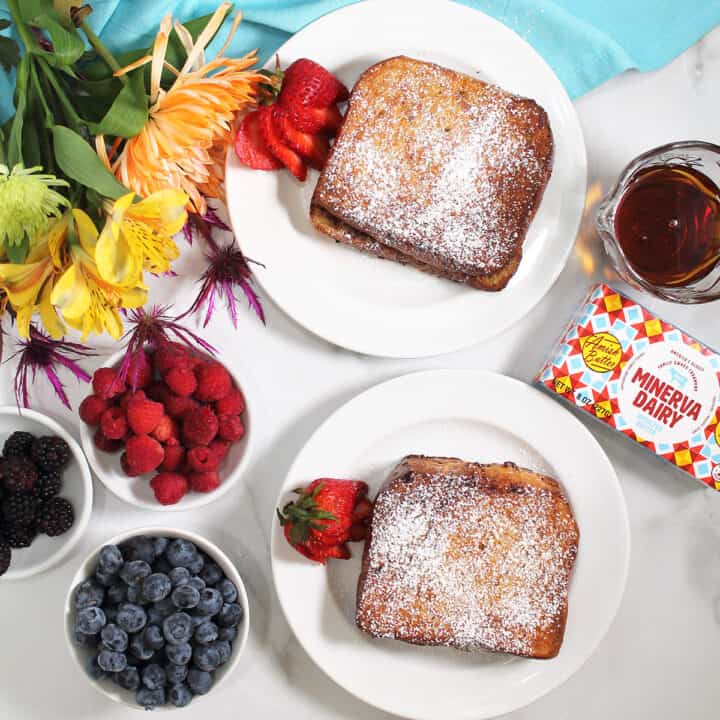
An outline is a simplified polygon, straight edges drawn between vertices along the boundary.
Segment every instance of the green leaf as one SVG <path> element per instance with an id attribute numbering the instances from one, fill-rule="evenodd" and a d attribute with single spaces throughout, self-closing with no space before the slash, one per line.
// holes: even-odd
<path id="1" fill-rule="evenodd" d="M 65 175 L 86 187 L 91 188 L 106 198 L 116 199 L 129 192 L 103 164 L 91 147 L 80 135 L 69 128 L 56 125 L 52 129 L 54 148 L 57 164 Z"/>
<path id="2" fill-rule="evenodd" d="M 61 67 L 70 66 L 81 57 L 84 51 L 84 43 L 75 29 L 68 30 L 60 23 L 58 14 L 54 11 L 41 14 L 33 18 L 32 25 L 48 31 L 54 52 L 49 53 L 39 48 L 32 50 L 35 54 L 39 54 L 46 58 L 51 64 Z"/>
<path id="3" fill-rule="evenodd" d="M 21 60 L 18 69 L 16 83 L 15 101 L 16 105 L 16 111 L 10 131 L 8 142 L 8 164 L 11 169 L 16 164 L 23 161 L 23 149 L 22 145 L 23 127 L 27 104 L 29 85 L 29 71 L 31 59 L 29 55 L 24 55 Z"/>
<path id="4" fill-rule="evenodd" d="M 44 13 L 48 13 L 53 11 L 53 8 L 51 0 L 23 0 L 19 4 L 22 18 L 27 22 L 31 22 L 36 17 Z"/>
<path id="5" fill-rule="evenodd" d="M 17 264 L 24 262 L 29 250 L 29 239 L 26 233 L 20 244 L 16 245 L 9 244 L 6 248 L 6 252 L 11 262 Z"/>
<path id="6" fill-rule="evenodd" d="M 20 60 L 19 48 L 17 44 L 13 39 L 2 36 L 0 36 L 0 63 L 6 72 L 10 72 L 11 68 L 17 66 Z"/>
<path id="7" fill-rule="evenodd" d="M 148 100 L 145 90 L 144 80 L 142 71 L 136 71 L 128 75 L 128 82 L 118 94 L 108 112 L 98 124 L 90 123 L 90 130 L 95 134 L 102 134 L 130 138 L 138 134 L 146 124 L 148 117 Z"/>

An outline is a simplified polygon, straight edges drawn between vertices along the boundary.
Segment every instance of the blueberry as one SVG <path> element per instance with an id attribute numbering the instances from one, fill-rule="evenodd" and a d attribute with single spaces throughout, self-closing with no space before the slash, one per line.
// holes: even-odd
<path id="1" fill-rule="evenodd" d="M 78 611 L 76 615 L 76 629 L 81 632 L 87 635 L 94 635 L 100 632 L 106 623 L 106 617 L 104 612 L 100 607 L 90 606 Z"/>
<path id="2" fill-rule="evenodd" d="M 225 603 L 219 613 L 216 620 L 217 624 L 223 627 L 236 627 L 242 619 L 243 615 L 243 609 L 238 603 Z"/>
<path id="3" fill-rule="evenodd" d="M 176 611 L 176 607 L 171 598 L 169 596 L 154 603 L 153 606 L 160 614 L 163 619 Z"/>
<path id="4" fill-rule="evenodd" d="M 154 550 L 156 558 L 160 558 L 160 557 L 165 551 L 169 543 L 169 539 L 165 537 L 155 537 L 152 538 Z"/>
<path id="5" fill-rule="evenodd" d="M 143 641 L 143 633 L 138 633 L 133 635 L 129 642 L 130 651 L 135 658 L 140 661 L 146 661 L 153 657 L 154 651 L 150 648 L 146 647 Z"/>
<path id="6" fill-rule="evenodd" d="M 199 574 L 207 585 L 214 585 L 222 579 L 223 573 L 220 567 L 215 563 L 211 561 L 207 561 Z"/>
<path id="7" fill-rule="evenodd" d="M 230 643 L 226 641 L 215 641 L 210 647 L 215 650 L 219 653 L 220 659 L 219 665 L 223 665 L 229 660 L 232 650 Z"/>
<path id="8" fill-rule="evenodd" d="M 125 669 L 117 673 L 115 680 L 119 686 L 127 690 L 134 691 L 140 687 L 140 675 L 137 668 L 132 666 L 127 666 Z"/>
<path id="9" fill-rule="evenodd" d="M 238 594 L 237 589 L 233 582 L 226 578 L 224 578 L 217 583 L 216 588 L 221 594 L 225 603 L 233 603 L 237 600 Z"/>
<path id="10" fill-rule="evenodd" d="M 166 701 L 165 691 L 164 688 L 159 688 L 155 690 L 151 690 L 145 687 L 141 687 L 136 694 L 136 702 L 144 708 L 151 708 L 164 705 Z"/>
<path id="11" fill-rule="evenodd" d="M 140 586 L 145 578 L 149 576 L 152 571 L 150 565 L 146 562 L 142 560 L 134 560 L 124 563 L 119 572 L 121 579 L 131 586 Z"/>
<path id="12" fill-rule="evenodd" d="M 105 612 L 106 618 L 107 623 L 115 623 L 117 615 L 117 605 L 113 604 L 107 604 L 102 606 L 102 610 Z"/>
<path id="13" fill-rule="evenodd" d="M 193 625 L 190 616 L 185 613 L 179 612 L 171 615 L 164 620 L 163 625 L 163 632 L 167 641 L 173 644 L 177 644 L 189 641 L 193 631 Z"/>
<path id="14" fill-rule="evenodd" d="M 159 601 L 168 596 L 172 589 L 172 585 L 170 579 L 167 575 L 160 573 L 153 573 L 145 578 L 142 583 L 142 591 L 145 598 L 149 601 L 154 602 Z"/>
<path id="15" fill-rule="evenodd" d="M 218 640 L 222 641 L 226 641 L 232 643 L 236 638 L 238 634 L 238 630 L 237 627 L 229 627 L 227 628 L 220 628 L 218 636 Z"/>
<path id="16" fill-rule="evenodd" d="M 188 584 L 195 588 L 199 591 L 202 591 L 206 586 L 204 581 L 199 576 L 195 576 L 190 578 Z"/>
<path id="17" fill-rule="evenodd" d="M 104 649 L 98 654 L 97 660 L 99 667 L 108 672 L 119 672 L 123 670 L 127 667 L 127 658 L 122 652 L 114 652 L 110 650 Z"/>
<path id="18" fill-rule="evenodd" d="M 193 695 L 187 686 L 183 684 L 175 684 L 170 689 L 168 696 L 170 703 L 177 707 L 183 707 L 188 705 L 192 701 Z"/>
<path id="19" fill-rule="evenodd" d="M 204 588 L 200 594 L 200 600 L 197 606 L 198 612 L 211 616 L 215 615 L 220 612 L 223 607 L 223 599 L 221 593 L 217 590 L 213 588 Z"/>
<path id="20" fill-rule="evenodd" d="M 163 556 L 160 556 L 152 565 L 154 571 L 167 575 L 168 575 L 173 568 L 167 559 Z"/>
<path id="21" fill-rule="evenodd" d="M 194 639 L 196 643 L 206 645 L 215 641 L 218 636 L 218 627 L 214 622 L 207 621 L 197 627 L 194 634 Z"/>
<path id="22" fill-rule="evenodd" d="M 98 569 L 102 570 L 104 573 L 115 574 L 120 570 L 124 562 L 123 556 L 118 547 L 114 545 L 107 545 L 102 547 L 98 556 Z"/>
<path id="23" fill-rule="evenodd" d="M 195 588 L 190 585 L 181 585 L 174 589 L 171 596 L 173 604 L 178 608 L 183 609 L 187 609 L 196 607 L 200 601 L 200 592 Z"/>
<path id="24" fill-rule="evenodd" d="M 197 554 L 191 563 L 187 567 L 191 574 L 197 575 L 203 570 L 205 561 L 201 554 Z"/>
<path id="25" fill-rule="evenodd" d="M 211 646 L 196 646 L 196 647 L 193 653 L 193 662 L 194 666 L 201 670 L 211 672 L 219 666 L 221 657 L 217 649 L 216 649 Z"/>
<path id="26" fill-rule="evenodd" d="M 92 635 L 86 635 L 75 628 L 74 634 L 75 642 L 79 645 L 85 647 L 95 647 L 97 643 L 97 637 Z"/>
<path id="27" fill-rule="evenodd" d="M 193 649 L 189 642 L 174 644 L 168 644 L 166 647 L 166 655 L 168 660 L 172 663 L 178 665 L 186 665 L 190 660 L 193 654 Z"/>
<path id="28" fill-rule="evenodd" d="M 191 575 L 188 569 L 184 567 L 175 567 L 168 573 L 173 587 L 177 587 L 181 585 L 186 584 L 190 581 Z"/>
<path id="29" fill-rule="evenodd" d="M 153 563 L 156 557 L 154 541 L 151 537 L 141 535 L 131 538 L 123 544 L 122 548 L 123 554 L 127 560 L 134 561 L 143 561 L 149 564 Z"/>
<path id="30" fill-rule="evenodd" d="M 101 630 L 101 639 L 104 646 L 108 649 L 117 652 L 124 652 L 128 646 L 128 636 L 126 632 L 115 624 L 108 624 Z"/>
<path id="31" fill-rule="evenodd" d="M 191 542 L 181 538 L 173 540 L 169 543 L 165 553 L 168 560 L 173 567 L 188 567 L 194 563 L 198 555 L 196 546 Z"/>
<path id="32" fill-rule="evenodd" d="M 94 576 L 97 582 L 102 586 L 107 588 L 117 581 L 117 575 L 114 573 L 107 573 L 100 568 L 99 567 L 96 571 Z"/>
<path id="33" fill-rule="evenodd" d="M 155 690 L 164 687 L 167 682 L 165 671 L 160 665 L 153 663 L 146 666 L 142 671 L 141 676 L 143 685 L 151 690 Z"/>
<path id="34" fill-rule="evenodd" d="M 123 582 L 119 582 L 112 585 L 107 589 L 106 596 L 108 601 L 117 604 L 124 602 L 127 598 L 128 590 L 128 586 Z"/>
<path id="35" fill-rule="evenodd" d="M 105 591 L 103 587 L 93 579 L 87 579 L 78 585 L 75 592 L 74 604 L 77 610 L 92 606 L 99 606 L 103 603 L 105 595 Z"/>
<path id="36" fill-rule="evenodd" d="M 192 692 L 197 695 L 203 695 L 210 691 L 213 681 L 213 679 L 209 672 L 200 670 L 192 667 L 188 672 L 187 683 Z"/>
<path id="37" fill-rule="evenodd" d="M 158 650 L 165 645 L 165 640 L 161 628 L 157 625 L 147 625 L 142 634 L 142 640 L 145 647 L 154 650 Z"/>
<path id="38" fill-rule="evenodd" d="M 85 667 L 87 673 L 92 679 L 97 680 L 103 679 L 106 675 L 106 673 L 98 664 L 98 655 L 93 655 L 88 658 L 86 662 Z"/>
<path id="39" fill-rule="evenodd" d="M 187 676 L 188 670 L 187 664 L 179 665 L 169 661 L 164 667 L 166 673 L 168 684 L 172 685 L 182 683 Z"/>
<path id="40" fill-rule="evenodd" d="M 139 604 L 142 602 L 142 590 L 141 586 L 127 586 L 127 600 L 132 603 Z"/>
<path id="41" fill-rule="evenodd" d="M 138 605 L 131 603 L 124 603 L 119 606 L 116 621 L 119 626 L 128 633 L 134 633 L 139 631 L 146 625 L 147 619 L 147 615 L 144 609 Z"/>

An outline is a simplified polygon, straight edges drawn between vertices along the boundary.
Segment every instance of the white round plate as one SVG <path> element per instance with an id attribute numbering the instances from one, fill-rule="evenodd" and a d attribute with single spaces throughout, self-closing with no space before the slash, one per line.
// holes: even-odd
<path id="1" fill-rule="evenodd" d="M 69 445 L 72 457 L 70 462 L 63 472 L 63 485 L 60 495 L 72 504 L 74 512 L 74 524 L 66 533 L 56 537 L 50 537 L 44 534 L 39 534 L 28 548 L 13 549 L 10 567 L 0 580 L 14 580 L 25 579 L 43 572 L 57 564 L 68 555 L 81 539 L 90 520 L 93 498 L 93 486 L 89 467 L 82 450 L 73 437 L 56 421 L 36 411 L 25 409 L 20 414 L 16 406 L 0 407 L 0 448 L 13 431 L 27 431 L 36 436 L 55 435 L 64 439 Z"/>
<path id="2" fill-rule="evenodd" d="M 421 357 L 464 348 L 501 332 L 527 314 L 549 290 L 563 267 L 574 242 L 584 206 L 586 183 L 586 156 L 581 128 L 573 106 L 558 78 L 535 50 L 505 25 L 473 9 L 443 0 L 369 0 L 330 13 L 298 32 L 278 51 L 283 68 L 300 57 L 312 58 L 329 69 L 351 88 L 363 70 L 381 60 L 401 54 L 434 62 L 497 84 L 511 91 L 534 99 L 548 111 L 555 143 L 553 172 L 540 207 L 527 235 L 519 270 L 502 292 L 482 292 L 390 262 L 382 261 L 323 236 L 314 229 L 309 218 L 310 201 L 318 175 L 311 170 L 305 183 L 298 183 L 288 171 L 262 172 L 242 167 L 231 150 L 228 154 L 226 182 L 229 213 L 236 234 L 247 256 L 265 265 L 255 272 L 265 291 L 284 311 L 304 327 L 336 345 L 367 354 L 397 357 Z"/>
<path id="3" fill-rule="evenodd" d="M 272 535 L 272 568 L 278 596 L 291 628 L 309 655 L 334 681 L 359 698 L 383 710 L 416 720 L 476 720 L 510 712 L 531 702 L 561 684 L 592 654 L 616 614 L 625 586 L 629 557 L 629 526 L 623 495 L 613 468 L 597 441 L 573 415 L 536 389 L 506 376 L 467 370 L 446 370 L 411 374 L 380 384 L 354 398 L 329 418 L 303 448 L 289 472 L 276 506 L 282 507 L 291 490 L 321 476 L 366 480 L 373 498 L 390 471 L 407 454 L 454 456 L 478 462 L 512 462 L 556 477 L 564 487 L 580 530 L 580 546 L 571 581 L 566 635 L 559 655 L 551 660 L 529 660 L 504 655 L 462 653 L 448 648 L 418 647 L 391 640 L 376 640 L 360 632 L 354 624 L 355 594 L 363 548 L 352 543 L 353 558 L 347 561 L 331 560 L 326 567 L 308 561 L 288 545 L 276 520 Z"/>

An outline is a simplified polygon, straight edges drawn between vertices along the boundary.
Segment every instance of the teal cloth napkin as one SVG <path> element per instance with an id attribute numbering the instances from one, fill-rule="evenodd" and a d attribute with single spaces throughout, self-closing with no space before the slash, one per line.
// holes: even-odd
<path id="1" fill-rule="evenodd" d="M 663 66 L 720 22 L 720 0 L 458 0 L 463 4 L 485 12 L 509 26 L 536 48 L 557 73 L 572 98 L 577 97 L 630 67 L 646 72 Z M 220 0 L 93 0 L 92 24 L 111 50 L 122 50 L 150 44 L 162 16 L 169 12 L 181 20 L 203 15 L 215 9 Z M 257 46 L 263 63 L 290 36 L 315 19 L 355 0 L 241 0 L 235 4 L 244 12 L 244 20 L 232 44 L 230 54 L 239 55 Z M 12 113 L 11 92 L 13 78 L 0 69 L 0 123 Z M 0 0 L 0 17 L 9 17 L 6 0 Z M 222 32 L 215 45 L 222 41 Z"/>

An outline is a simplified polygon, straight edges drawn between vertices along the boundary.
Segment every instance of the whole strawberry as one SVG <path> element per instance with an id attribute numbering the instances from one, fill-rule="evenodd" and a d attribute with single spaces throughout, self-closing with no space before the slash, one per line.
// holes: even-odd
<path id="1" fill-rule="evenodd" d="M 322 478 L 313 481 L 305 488 L 294 491 L 298 497 L 277 511 L 286 538 L 295 549 L 309 559 L 324 564 L 329 557 L 348 558 L 350 554 L 345 543 L 351 538 L 351 528 L 354 523 L 354 512 L 357 505 L 366 497 L 368 490 L 367 484 L 361 481 Z"/>

